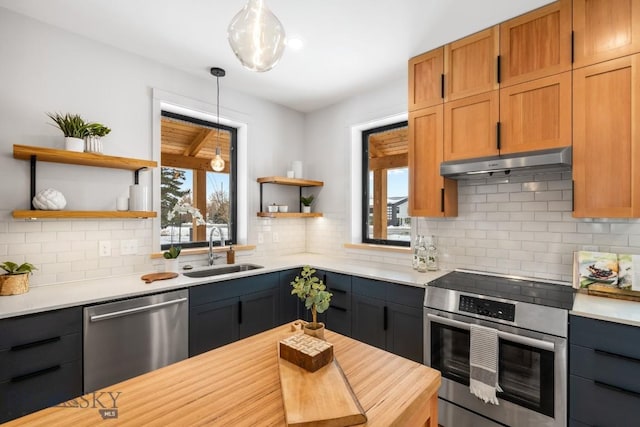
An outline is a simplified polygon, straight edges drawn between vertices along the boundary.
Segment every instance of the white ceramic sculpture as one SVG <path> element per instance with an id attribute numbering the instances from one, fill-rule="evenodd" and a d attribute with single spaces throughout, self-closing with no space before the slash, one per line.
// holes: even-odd
<path id="1" fill-rule="evenodd" d="M 37 193 L 33 200 L 33 205 L 36 209 L 43 210 L 62 210 L 66 205 L 66 199 L 62 193 L 54 189 L 49 188 L 41 191 Z"/>

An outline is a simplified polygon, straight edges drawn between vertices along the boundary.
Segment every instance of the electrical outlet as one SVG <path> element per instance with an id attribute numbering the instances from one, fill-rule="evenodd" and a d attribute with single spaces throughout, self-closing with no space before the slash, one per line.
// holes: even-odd
<path id="1" fill-rule="evenodd" d="M 111 242 L 109 241 L 99 241 L 99 255 L 100 257 L 104 257 L 111 256 Z"/>
<path id="2" fill-rule="evenodd" d="M 264 242 L 264 234 L 262 233 L 258 233 L 258 244 L 263 244 Z"/>
<path id="3" fill-rule="evenodd" d="M 274 231 L 272 233 L 272 240 L 274 243 L 278 243 L 279 241 L 279 236 L 278 232 Z"/>
<path id="4" fill-rule="evenodd" d="M 133 239 L 129 240 L 122 240 L 120 245 L 120 249 L 121 255 L 135 255 L 137 252 L 137 240 Z"/>

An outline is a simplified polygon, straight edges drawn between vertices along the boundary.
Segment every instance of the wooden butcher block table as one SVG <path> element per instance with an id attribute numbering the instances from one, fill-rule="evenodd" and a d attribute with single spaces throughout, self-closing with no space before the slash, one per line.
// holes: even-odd
<path id="1" fill-rule="evenodd" d="M 197 356 L 105 388 L 99 392 L 89 394 L 59 406 L 45 409 L 10 422 L 7 426 L 159 426 L 284 426 L 286 422 L 280 383 L 276 342 L 292 334 L 291 326 L 287 324 Z M 334 345 L 334 354 L 368 419 L 367 426 L 420 426 L 437 427 L 437 394 L 441 379 L 439 371 L 338 334 L 326 330 L 325 338 Z"/>

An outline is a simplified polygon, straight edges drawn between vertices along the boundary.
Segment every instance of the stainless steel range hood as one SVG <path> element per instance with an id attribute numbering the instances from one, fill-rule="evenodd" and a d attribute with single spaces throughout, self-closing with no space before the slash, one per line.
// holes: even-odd
<path id="1" fill-rule="evenodd" d="M 547 172 L 570 171 L 572 164 L 572 150 L 570 146 L 562 148 L 496 156 L 454 161 L 442 162 L 440 168 L 440 174 L 445 177 L 455 179 L 485 178 L 489 176 L 505 176 Z"/>

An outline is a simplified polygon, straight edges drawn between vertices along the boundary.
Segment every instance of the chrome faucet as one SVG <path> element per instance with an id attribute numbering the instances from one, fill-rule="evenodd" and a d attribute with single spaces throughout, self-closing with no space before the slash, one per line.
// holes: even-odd
<path id="1" fill-rule="evenodd" d="M 213 250 L 213 235 L 215 230 L 217 229 L 220 237 L 220 247 L 224 246 L 224 238 L 222 232 L 222 230 L 218 227 L 213 227 L 210 233 L 209 240 L 209 266 L 215 265 L 214 264 L 214 260 L 221 257 L 221 255 L 214 255 Z"/>

